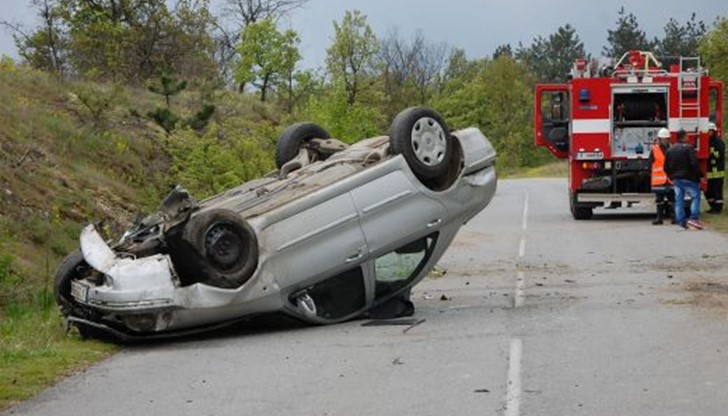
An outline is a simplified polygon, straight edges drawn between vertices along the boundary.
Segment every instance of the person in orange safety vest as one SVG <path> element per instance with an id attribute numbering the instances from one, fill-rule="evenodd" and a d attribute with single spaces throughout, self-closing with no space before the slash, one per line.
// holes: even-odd
<path id="1" fill-rule="evenodd" d="M 651 167 L 651 187 L 652 191 L 655 195 L 656 213 L 656 217 L 652 224 L 657 225 L 663 224 L 663 218 L 670 215 L 671 209 L 670 204 L 674 199 L 674 192 L 672 188 L 672 183 L 668 177 L 664 169 L 665 161 L 665 156 L 670 145 L 670 134 L 669 130 L 665 128 L 661 128 L 658 132 L 658 137 L 657 141 L 652 148 L 649 159 Z"/>

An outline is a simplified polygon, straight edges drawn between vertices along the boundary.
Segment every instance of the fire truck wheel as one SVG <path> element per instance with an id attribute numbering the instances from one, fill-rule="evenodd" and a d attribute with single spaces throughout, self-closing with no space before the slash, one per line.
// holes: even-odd
<path id="1" fill-rule="evenodd" d="M 433 110 L 423 107 L 414 107 L 403 110 L 395 117 L 390 128 L 390 138 L 392 151 L 396 154 L 402 154 L 413 172 L 419 179 L 424 181 L 440 177 L 446 174 L 452 157 L 453 145 L 447 125 L 439 114 Z"/>
<path id="2" fill-rule="evenodd" d="M 590 206 L 585 206 L 579 205 L 576 201 L 576 195 L 570 195 L 570 206 L 572 215 L 575 220 L 586 220 L 590 219 L 593 215 L 593 208 Z"/>

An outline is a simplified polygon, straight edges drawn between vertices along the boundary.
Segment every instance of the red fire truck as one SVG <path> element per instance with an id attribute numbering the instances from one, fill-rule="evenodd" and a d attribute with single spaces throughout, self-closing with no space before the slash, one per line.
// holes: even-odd
<path id="1" fill-rule="evenodd" d="M 569 196 L 572 215 L 577 220 L 591 218 L 595 207 L 615 208 L 640 203 L 652 203 L 654 199 L 650 185 L 651 168 L 648 158 L 659 129 L 669 128 L 674 143 L 678 131 L 684 129 L 688 134 L 688 142 L 694 146 L 704 172 L 708 156 L 708 144 L 707 123 L 714 122 L 722 132 L 722 83 L 711 78 L 701 66 L 699 58 L 685 57 L 665 59 L 665 66 L 651 52 L 629 51 L 614 65 L 605 65 L 601 67 L 584 59 L 577 59 L 566 84 L 537 84 L 535 104 L 535 144 L 546 148 L 558 158 L 569 159 Z"/>

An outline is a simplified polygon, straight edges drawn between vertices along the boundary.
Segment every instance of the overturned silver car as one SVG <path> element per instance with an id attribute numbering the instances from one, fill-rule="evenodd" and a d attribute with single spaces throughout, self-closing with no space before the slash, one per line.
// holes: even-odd
<path id="1" fill-rule="evenodd" d="M 79 250 L 65 258 L 55 276 L 55 296 L 64 317 L 86 337 L 103 333 L 126 339 L 186 334 L 266 313 L 280 312 L 314 324 L 334 323 L 358 317 L 402 294 L 423 279 L 445 252 L 460 227 L 489 204 L 496 190 L 495 152 L 490 142 L 475 127 L 450 133 L 442 118 L 430 109 L 419 107 L 403 110 L 393 121 L 389 136 L 369 138 L 349 146 L 329 137 L 327 131 L 309 122 L 290 126 L 279 140 L 276 157 L 277 171 L 197 203 L 179 186 L 166 197 L 158 212 L 139 221 L 116 242 L 109 245 L 91 224 L 82 231 Z"/>

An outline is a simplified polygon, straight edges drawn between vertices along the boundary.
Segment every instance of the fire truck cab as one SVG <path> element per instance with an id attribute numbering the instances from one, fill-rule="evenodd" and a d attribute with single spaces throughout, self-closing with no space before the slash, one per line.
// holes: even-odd
<path id="1" fill-rule="evenodd" d="M 671 132 L 671 141 L 675 142 L 678 130 L 684 129 L 688 136 L 688 142 L 695 147 L 703 171 L 705 171 L 708 157 L 708 143 L 707 124 L 713 121 L 722 132 L 722 83 L 709 77 L 708 73 L 701 67 L 699 58 L 687 57 L 670 58 L 667 69 L 650 51 L 629 51 L 614 65 L 605 65 L 598 69 L 598 64 L 582 59 L 576 60 L 566 84 L 540 84 L 536 86 L 535 109 L 535 145 L 547 148 L 554 156 L 569 160 L 569 198 L 572 215 L 578 220 L 591 218 L 595 207 L 614 208 L 642 203 L 649 204 L 654 202 L 651 185 L 649 156 L 659 129 L 666 128 Z"/>

